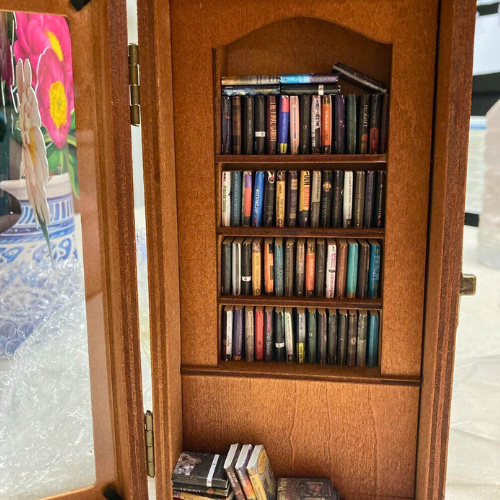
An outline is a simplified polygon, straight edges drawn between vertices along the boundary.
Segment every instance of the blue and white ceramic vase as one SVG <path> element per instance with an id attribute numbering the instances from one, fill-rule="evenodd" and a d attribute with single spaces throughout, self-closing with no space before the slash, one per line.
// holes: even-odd
<path id="1" fill-rule="evenodd" d="M 41 228 L 37 226 L 32 208 L 29 203 L 25 179 L 4 181 L 0 183 L 0 188 L 17 198 L 21 206 L 21 216 L 11 228 L 0 234 L 0 264 L 16 261 L 37 262 L 50 257 L 47 244 Z M 74 208 L 72 190 L 69 174 L 65 173 L 61 175 L 51 176 L 46 185 L 46 189 L 50 221 L 48 229 L 54 261 L 62 260 L 77 256 L 75 235 Z"/>

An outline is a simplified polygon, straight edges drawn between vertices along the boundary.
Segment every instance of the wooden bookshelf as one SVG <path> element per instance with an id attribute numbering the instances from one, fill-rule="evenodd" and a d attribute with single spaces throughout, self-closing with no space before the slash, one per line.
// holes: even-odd
<path id="1" fill-rule="evenodd" d="M 261 295 L 259 296 L 234 296 L 229 295 L 225 296 L 219 296 L 218 302 L 222 305 L 238 305 L 261 306 L 286 307 L 323 308 L 369 310 L 371 309 L 376 310 L 382 309 L 382 299 L 347 299 L 325 298 L 311 297 L 313 298 L 297 297 L 282 297 Z"/>
<path id="2" fill-rule="evenodd" d="M 380 168 L 387 163 L 387 154 L 374 154 L 360 155 L 358 154 L 348 155 L 322 154 L 310 155 L 215 155 L 215 162 L 219 163 L 235 165 L 240 164 L 246 165 L 257 164 L 278 164 L 281 168 L 285 169 L 287 165 L 322 164 L 326 164 L 330 166 L 337 165 L 348 165 L 354 167 L 360 165 L 371 165 L 370 169 Z"/>
<path id="3" fill-rule="evenodd" d="M 221 236 L 257 236 L 280 237 L 294 237 L 335 238 L 342 238 L 369 239 L 384 240 L 385 229 L 362 228 L 300 228 L 296 227 L 292 228 L 264 227 L 239 227 L 229 226 L 227 227 L 218 227 L 216 233 Z"/>

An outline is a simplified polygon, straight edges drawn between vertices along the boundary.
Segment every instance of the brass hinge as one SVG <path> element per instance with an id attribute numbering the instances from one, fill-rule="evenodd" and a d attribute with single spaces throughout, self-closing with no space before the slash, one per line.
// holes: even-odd
<path id="1" fill-rule="evenodd" d="M 140 92 L 139 69 L 139 49 L 137 44 L 129 44 L 128 56 L 129 66 L 129 75 L 130 97 L 130 106 L 131 124 L 135 126 L 140 126 Z"/>
<path id="2" fill-rule="evenodd" d="M 155 476 L 154 446 L 153 421 L 153 414 L 149 409 L 145 414 L 145 431 L 146 449 L 147 469 L 147 473 L 149 477 L 154 478 Z"/>
<path id="3" fill-rule="evenodd" d="M 476 276 L 471 274 L 461 274 L 460 289 L 460 295 L 475 295 L 476 291 Z"/>

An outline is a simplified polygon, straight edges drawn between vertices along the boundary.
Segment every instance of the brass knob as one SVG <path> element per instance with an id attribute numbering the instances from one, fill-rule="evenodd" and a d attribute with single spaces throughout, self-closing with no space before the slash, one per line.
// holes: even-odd
<path id="1" fill-rule="evenodd" d="M 460 289 L 460 295 L 475 295 L 476 291 L 476 276 L 471 274 L 461 274 Z"/>

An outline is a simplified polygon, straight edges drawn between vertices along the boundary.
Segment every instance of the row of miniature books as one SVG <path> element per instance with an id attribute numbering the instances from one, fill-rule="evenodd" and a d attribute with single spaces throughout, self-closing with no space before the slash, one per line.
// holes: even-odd
<path id="1" fill-rule="evenodd" d="M 319 170 L 269 171 L 223 171 L 221 187 L 221 226 L 265 227 L 340 228 L 382 228 L 384 224 L 385 171 L 363 171 Z"/>
<path id="2" fill-rule="evenodd" d="M 222 321 L 222 360 L 270 361 L 345 366 L 375 367 L 378 363 L 378 354 L 380 319 L 378 311 L 314 308 L 306 308 L 235 306 L 224 306 Z"/>
<path id="3" fill-rule="evenodd" d="M 389 101 L 386 87 L 381 83 L 345 65 L 335 63 L 331 74 L 246 75 L 242 76 L 222 77 L 221 109 L 222 113 L 221 140 L 221 154 L 227 154 L 320 154 L 372 154 L 385 153 L 387 149 L 388 105 Z M 364 94 L 358 100 L 355 94 L 342 95 L 337 84 L 339 76 L 345 80 L 369 91 L 375 91 L 374 95 Z"/>
<path id="4" fill-rule="evenodd" d="M 376 299 L 379 295 L 380 269 L 381 265 L 381 245 L 379 241 L 370 239 L 278 238 L 227 237 L 222 241 L 221 256 L 221 295 L 248 296 L 270 295 L 290 297 L 355 299 Z"/>
<path id="5" fill-rule="evenodd" d="M 237 500 L 302 500 L 315 498 L 319 500 L 339 500 L 338 492 L 333 486 L 330 479 L 298 478 L 280 478 L 277 483 L 264 445 L 238 444 L 231 445 L 227 455 L 182 451 L 172 475 L 174 497 L 183 500 L 212 500 L 216 499 Z"/>

